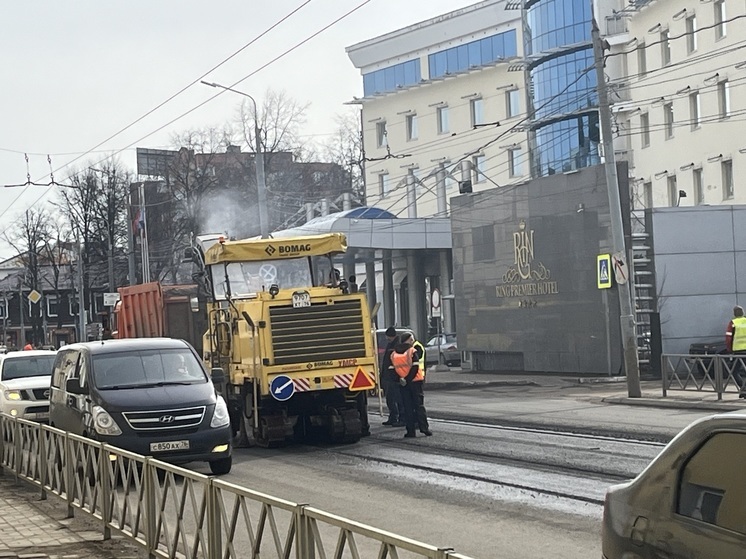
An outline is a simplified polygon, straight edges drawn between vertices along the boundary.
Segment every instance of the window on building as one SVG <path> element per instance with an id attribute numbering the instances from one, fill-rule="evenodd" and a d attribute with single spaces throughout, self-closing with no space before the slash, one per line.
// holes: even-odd
<path id="1" fill-rule="evenodd" d="M 380 121 L 376 123 L 376 133 L 377 147 L 383 147 L 387 146 L 387 130 L 385 121 Z"/>
<path id="2" fill-rule="evenodd" d="M 674 207 L 679 203 L 678 192 L 677 179 L 675 175 L 667 176 L 667 185 L 669 200 L 669 205 Z"/>
<path id="3" fill-rule="evenodd" d="M 486 225 L 472 228 L 472 236 L 474 251 L 474 261 L 487 261 L 494 260 L 495 256 L 495 250 L 494 225 Z"/>
<path id="4" fill-rule="evenodd" d="M 506 92 L 506 113 L 508 118 L 514 117 L 520 115 L 520 90 L 516 89 L 511 89 Z"/>
<path id="5" fill-rule="evenodd" d="M 695 130 L 700 128 L 701 124 L 701 116 L 700 97 L 699 92 L 694 92 L 689 95 L 690 115 L 690 122 L 691 130 Z"/>
<path id="6" fill-rule="evenodd" d="M 523 166 L 522 151 L 519 147 L 518 149 L 512 149 L 508 150 L 509 175 L 512 179 L 512 177 L 518 177 L 524 175 Z"/>
<path id="7" fill-rule="evenodd" d="M 484 101 L 481 97 L 476 99 L 472 99 L 470 103 L 471 117 L 471 121 L 472 127 L 485 123 L 484 114 Z"/>
<path id="8" fill-rule="evenodd" d="M 472 158 L 473 183 L 477 183 L 482 182 L 486 180 L 486 157 L 483 155 L 477 155 Z"/>
<path id="9" fill-rule="evenodd" d="M 663 105 L 664 119 L 665 138 L 669 139 L 673 138 L 674 132 L 674 120 L 673 103 L 667 103 Z"/>
<path id="10" fill-rule="evenodd" d="M 410 85 L 414 85 L 419 83 L 422 77 L 421 73 L 420 58 L 401 63 L 374 71 L 363 75 L 364 95 L 369 96 L 397 90 Z"/>
<path id="11" fill-rule="evenodd" d="M 723 193 L 724 199 L 732 199 L 734 196 L 734 192 L 733 169 L 732 160 L 723 160 L 721 163 L 721 169 Z"/>
<path id="12" fill-rule="evenodd" d="M 448 106 L 443 106 L 438 108 L 436 112 L 437 114 L 438 134 L 442 134 L 450 132 L 449 121 L 449 110 Z"/>
<path id="13" fill-rule="evenodd" d="M 78 304 L 77 295 L 71 295 L 68 299 L 68 308 L 70 316 L 78 316 Z"/>
<path id="14" fill-rule="evenodd" d="M 5 318 L 7 317 L 6 310 L 5 301 L 3 300 L 1 301 L 0 302 L 0 319 Z"/>
<path id="15" fill-rule="evenodd" d="M 645 208 L 653 208 L 653 199 L 652 182 L 648 181 L 643 183 L 643 193 Z"/>
<path id="16" fill-rule="evenodd" d="M 514 28 L 508 31 L 452 47 L 432 54 L 428 55 L 429 77 L 433 79 L 445 75 L 451 75 L 488 64 L 495 61 L 517 56 L 517 33 Z"/>
<path id="17" fill-rule="evenodd" d="M 687 17 L 685 21 L 686 26 L 687 46 L 687 53 L 690 54 L 697 50 L 697 33 L 696 35 L 697 28 L 696 15 L 692 15 Z"/>
<path id="18" fill-rule="evenodd" d="M 660 32 L 661 59 L 662 66 L 670 65 L 671 59 L 671 48 L 668 29 Z"/>
<path id="19" fill-rule="evenodd" d="M 714 3 L 715 35 L 716 39 L 721 39 L 726 36 L 726 11 L 725 0 L 716 0 Z"/>
<path id="20" fill-rule="evenodd" d="M 47 308 L 47 317 L 58 317 L 58 301 L 56 295 L 47 295 L 45 296 Z"/>
<path id="21" fill-rule="evenodd" d="M 725 80 L 718 83 L 717 89 L 718 93 L 718 97 L 719 113 L 721 118 L 727 118 L 730 114 L 730 93 L 729 82 Z"/>
<path id="22" fill-rule="evenodd" d="M 638 67 L 638 77 L 644 77 L 647 73 L 647 64 L 646 47 L 644 41 L 638 45 L 637 51 Z"/>
<path id="23" fill-rule="evenodd" d="M 407 140 L 410 141 L 418 139 L 418 123 L 416 114 L 408 114 L 406 118 Z"/>
<path id="24" fill-rule="evenodd" d="M 641 146 L 644 148 L 650 146 L 650 134 L 649 113 L 641 113 L 640 116 L 641 142 Z"/>
<path id="25" fill-rule="evenodd" d="M 693 196 L 695 205 L 700 205 L 704 203 L 703 178 L 703 172 L 702 168 L 696 168 L 692 170 L 693 190 Z"/>
<path id="26" fill-rule="evenodd" d="M 383 173 L 379 175 L 378 184 L 379 182 L 379 196 L 383 197 L 387 196 L 390 191 L 390 179 L 388 173 Z"/>

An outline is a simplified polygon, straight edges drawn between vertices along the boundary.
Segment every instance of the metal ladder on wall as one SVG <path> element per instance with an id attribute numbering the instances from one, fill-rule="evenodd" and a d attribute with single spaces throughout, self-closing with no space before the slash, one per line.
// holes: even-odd
<path id="1" fill-rule="evenodd" d="M 645 215 L 643 210 L 633 210 L 631 216 L 632 266 L 634 282 L 632 286 L 632 295 L 635 309 L 638 351 L 638 358 L 641 371 L 649 371 L 651 360 L 651 335 L 650 314 L 657 311 L 657 298 L 652 259 L 652 247 L 650 243 L 650 235 L 645 228 Z"/>

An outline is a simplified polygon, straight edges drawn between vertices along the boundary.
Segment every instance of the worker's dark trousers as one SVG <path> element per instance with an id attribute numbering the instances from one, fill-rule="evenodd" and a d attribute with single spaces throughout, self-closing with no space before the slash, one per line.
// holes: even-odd
<path id="1" fill-rule="evenodd" d="M 401 393 L 404 405 L 406 428 L 408 433 L 414 433 L 418 425 L 421 432 L 429 431 L 429 426 L 426 411 L 424 404 L 423 381 L 416 381 L 414 382 L 408 382 L 406 386 L 401 386 Z"/>

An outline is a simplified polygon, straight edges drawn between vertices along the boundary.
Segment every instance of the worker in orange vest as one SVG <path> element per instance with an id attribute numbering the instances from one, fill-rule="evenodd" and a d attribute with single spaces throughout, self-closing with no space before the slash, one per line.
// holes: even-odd
<path id="1" fill-rule="evenodd" d="M 419 426 L 420 432 L 427 436 L 431 436 L 424 401 L 423 384 L 424 378 L 423 371 L 419 369 L 420 352 L 414 345 L 414 338 L 410 332 L 404 332 L 400 338 L 400 342 L 395 348 L 391 355 L 391 360 L 399 380 L 405 414 L 406 429 L 405 438 L 416 438 L 415 426 Z"/>

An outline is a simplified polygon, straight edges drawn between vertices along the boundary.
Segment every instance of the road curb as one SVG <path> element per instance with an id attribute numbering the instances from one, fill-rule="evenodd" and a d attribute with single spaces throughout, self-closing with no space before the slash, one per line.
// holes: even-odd
<path id="1" fill-rule="evenodd" d="M 425 381 L 424 388 L 425 391 L 469 388 L 482 387 L 517 386 L 541 386 L 538 383 L 527 380 L 505 380 L 503 381 L 452 381 L 448 382 L 432 381 Z"/>
<path id="2" fill-rule="evenodd" d="M 695 409 L 726 412 L 731 411 L 746 411 L 746 406 L 740 404 L 709 402 L 699 402 L 672 400 L 668 400 L 648 398 L 610 397 L 604 397 L 601 402 L 612 404 L 635 405 L 639 406 L 675 409 Z"/>

